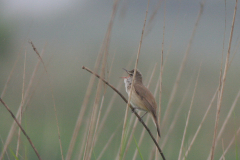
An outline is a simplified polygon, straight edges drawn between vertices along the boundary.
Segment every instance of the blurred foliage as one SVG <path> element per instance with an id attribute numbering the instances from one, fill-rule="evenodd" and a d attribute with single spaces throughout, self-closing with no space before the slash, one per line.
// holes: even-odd
<path id="1" fill-rule="evenodd" d="M 9 54 L 13 51 L 14 37 L 15 34 L 13 29 L 12 28 L 14 27 L 12 23 L 1 18 L 0 19 L 0 60 L 2 60 L 8 56 L 9 56 Z"/>

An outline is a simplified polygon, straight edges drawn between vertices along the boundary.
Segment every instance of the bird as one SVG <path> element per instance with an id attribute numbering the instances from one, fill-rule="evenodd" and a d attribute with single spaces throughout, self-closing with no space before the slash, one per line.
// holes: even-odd
<path id="1" fill-rule="evenodd" d="M 145 113 L 150 113 L 152 116 L 153 121 L 156 126 L 158 135 L 160 138 L 160 130 L 157 118 L 157 105 L 156 101 L 154 97 L 148 88 L 144 86 L 143 82 L 142 81 L 142 74 L 137 70 L 136 69 L 136 73 L 134 81 L 134 84 L 133 81 L 134 69 L 130 71 L 127 70 L 123 68 L 127 73 L 129 75 L 126 77 L 121 77 L 124 79 L 125 87 L 125 88 L 129 98 L 130 95 L 131 85 L 133 82 L 133 86 L 132 93 L 130 103 L 133 107 L 133 108 L 138 110 L 145 111 L 144 115 L 140 118 L 142 118 L 147 114 Z"/>

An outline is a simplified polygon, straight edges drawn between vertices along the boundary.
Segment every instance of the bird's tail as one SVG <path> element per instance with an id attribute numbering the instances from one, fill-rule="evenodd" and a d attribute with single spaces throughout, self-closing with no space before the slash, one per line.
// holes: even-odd
<path id="1" fill-rule="evenodd" d="M 158 136 L 161 138 L 159 125 L 158 122 L 156 114 L 153 113 L 152 116 L 153 114 L 153 120 L 155 125 L 156 125 Z"/>

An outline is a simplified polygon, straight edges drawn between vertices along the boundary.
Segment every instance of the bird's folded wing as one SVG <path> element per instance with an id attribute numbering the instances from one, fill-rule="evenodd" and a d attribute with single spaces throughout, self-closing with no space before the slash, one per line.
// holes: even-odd
<path id="1" fill-rule="evenodd" d="M 155 99 L 152 94 L 144 85 L 140 84 L 134 84 L 134 87 L 136 92 L 138 96 L 143 102 L 147 109 L 153 114 L 157 111 L 156 110 L 157 105 Z"/>

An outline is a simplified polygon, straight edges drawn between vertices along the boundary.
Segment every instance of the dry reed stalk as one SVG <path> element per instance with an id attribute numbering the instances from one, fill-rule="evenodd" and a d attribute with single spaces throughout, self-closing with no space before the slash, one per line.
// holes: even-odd
<path id="1" fill-rule="evenodd" d="M 13 137 L 14 132 L 15 132 L 16 127 L 16 123 L 14 120 L 13 122 L 10 129 L 6 140 L 2 151 L 0 156 L 0 160 L 2 160 L 7 149 L 7 148 L 9 145 Z M 36 64 L 32 73 L 32 75 L 29 82 L 24 95 L 24 102 L 26 102 L 27 97 L 28 99 L 29 93 L 31 88 L 37 71 L 40 63 L 41 62 L 39 58 L 38 61 Z M 17 112 L 16 117 L 17 118 L 19 118 L 21 111 L 20 109 L 22 104 L 20 104 L 20 105 Z M 44 52 L 44 50 L 42 50 L 41 55 L 42 56 Z"/>
<path id="2" fill-rule="evenodd" d="M 232 38 L 233 34 L 234 27 L 236 14 L 237 8 L 237 4 L 238 0 L 236 0 L 235 8 L 234 11 L 232 24 L 230 36 L 229 41 L 228 51 L 226 59 L 224 71 L 221 81 L 221 88 L 219 94 L 217 106 L 216 118 L 215 122 L 214 133 L 212 145 L 211 152 L 211 160 L 213 160 L 214 156 L 214 155 L 216 140 L 217 131 L 219 118 L 221 106 L 223 93 L 224 88 L 225 84 L 226 76 L 229 65 L 229 59 L 231 47 Z"/>
<path id="3" fill-rule="evenodd" d="M 220 76 L 220 82 L 221 84 L 222 70 L 223 59 L 224 51 L 225 42 L 226 28 L 226 18 L 227 14 L 226 9 L 226 0 L 225 1 L 225 21 L 224 32 L 223 43 L 222 56 L 221 63 Z"/>
<path id="4" fill-rule="evenodd" d="M 24 99 L 24 95 L 25 81 L 25 73 L 26 59 L 26 50 L 25 52 L 24 61 L 23 76 L 22 91 L 21 105 L 20 112 L 19 122 L 21 126 L 22 118 L 23 109 Z M 16 157 L 18 157 L 20 142 L 21 129 L 19 127 L 18 136 L 17 146 L 16 153 Z"/>
<path id="5" fill-rule="evenodd" d="M 189 83 L 188 84 L 186 91 L 185 91 L 181 102 L 174 116 L 173 121 L 172 121 L 170 126 L 168 130 L 165 135 L 165 136 L 161 145 L 161 148 L 164 148 L 170 135 L 172 132 L 177 122 L 178 116 L 179 118 L 180 111 L 182 111 L 183 104 L 184 104 L 187 98 L 188 93 L 193 80 L 193 77 L 191 77 L 191 79 Z"/>
<path id="6" fill-rule="evenodd" d="M 50 79 L 50 75 L 48 73 L 47 69 L 43 60 L 37 49 L 34 45 L 32 41 L 29 41 L 29 42 L 31 45 L 33 49 L 37 55 L 43 65 L 45 71 L 47 75 L 47 80 L 48 78 L 51 93 L 53 104 L 55 116 L 57 127 L 58 133 L 58 137 L 60 148 L 61 156 L 62 160 L 64 160 L 62 148 L 62 145 L 60 133 L 59 124 L 57 115 L 57 111 L 56 107 L 54 94 L 53 89 L 53 87 Z"/>
<path id="7" fill-rule="evenodd" d="M 146 125 L 142 120 L 141 118 L 131 105 L 128 107 L 130 107 L 133 113 L 137 116 L 139 120 L 148 132 L 149 134 L 156 146 L 158 146 L 159 153 L 160 153 L 163 159 L 164 160 L 165 160 L 165 157 L 161 149 L 155 139 L 153 135 L 149 129 Z M 98 78 L 100 79 L 107 85 L 117 93 L 118 93 L 118 94 L 125 102 L 126 103 L 128 102 L 126 98 L 114 87 L 105 80 L 100 77 L 100 76 L 84 66 L 81 68 L 84 69 L 88 71 L 90 73 L 94 75 Z"/>
<path id="8" fill-rule="evenodd" d="M 155 147 L 153 145 L 149 158 L 149 160 L 154 160 L 155 151 Z"/>
<path id="9" fill-rule="evenodd" d="M 99 121 L 101 114 L 102 109 L 104 100 L 105 100 L 105 92 L 104 95 L 103 94 L 100 106 L 98 113 L 98 114 L 95 126 L 95 130 L 93 136 L 93 138 L 91 146 L 92 146 L 90 152 L 90 154 L 95 146 L 96 142 L 96 135 L 97 137 L 96 133 L 98 133 L 97 130 L 98 132 Z"/>
<path id="10" fill-rule="evenodd" d="M 178 160 L 182 159 L 181 158 L 183 147 L 186 135 L 187 130 L 190 117 L 191 111 L 193 104 L 193 103 L 195 96 L 196 91 L 198 83 L 198 81 L 200 73 L 201 67 L 201 63 L 200 65 L 196 81 L 193 94 L 192 97 L 191 103 L 190 106 L 188 113 L 188 114 L 185 126 L 182 140 L 181 144 L 181 148 L 180 148 Z"/>
<path id="11" fill-rule="evenodd" d="M 0 139 L 2 143 L 3 146 L 4 144 L 4 142 L 0 134 Z M 10 160 L 10 159 L 7 151 L 6 153 L 8 160 Z"/>
<path id="12" fill-rule="evenodd" d="M 147 130 L 143 129 L 142 130 L 140 137 L 138 141 L 138 146 L 141 146 L 142 141 L 144 137 L 145 133 L 145 131 Z M 138 151 L 136 147 L 132 160 L 136 160 L 136 158 L 138 154 Z M 150 116 L 152 115 L 148 114 L 145 122 L 147 126 L 149 121 L 150 120 Z"/>
<path id="13" fill-rule="evenodd" d="M 26 98 L 25 105 L 22 107 L 24 107 L 22 112 L 24 113 L 29 106 L 30 106 L 31 102 L 32 99 L 35 93 L 35 92 L 39 86 L 41 84 L 39 83 L 43 81 L 42 80 L 43 76 L 45 73 L 44 69 L 39 75 L 39 77 L 36 81 L 36 85 L 34 86 L 33 87 L 31 92 L 27 99 Z M 51 56 L 48 60 L 46 67 L 48 67 L 50 63 L 52 58 L 53 58 L 53 54 L 51 54 Z"/>
<path id="14" fill-rule="evenodd" d="M 236 48 L 235 47 L 234 53 L 230 62 L 229 61 L 229 66 L 231 64 L 237 52 L 239 47 L 240 47 L 240 41 L 239 41 Z"/>
<path id="15" fill-rule="evenodd" d="M 30 144 L 35 152 L 39 160 L 41 160 L 41 158 L 38 152 L 32 142 L 30 138 L 20 124 L 10 109 L 2 99 L 0 97 L 0 101 L 5 107 L 11 115 L 12 116 L 14 120 L 17 124 L 25 136 L 28 140 Z"/>
<path id="16" fill-rule="evenodd" d="M 97 159 L 98 160 L 100 160 L 102 156 L 105 152 L 107 148 L 108 148 L 110 143 L 111 143 L 113 138 L 115 135 L 117 131 L 120 127 L 121 125 L 119 124 L 121 124 L 120 122 L 114 133 L 112 134 L 107 142 L 100 153 Z"/>
<path id="17" fill-rule="evenodd" d="M 130 121 L 129 119 L 128 125 L 128 130 L 125 130 L 128 132 L 124 133 L 128 136 L 127 144 L 124 151 L 124 155 L 122 156 L 121 160 L 125 160 L 126 155 L 128 151 L 129 145 L 130 147 L 130 142 L 128 142 L 132 140 L 132 136 L 131 138 L 134 129 L 135 132 L 136 126 L 135 122 L 136 122 L 136 118 L 134 116 L 134 114 L 131 114 Z M 129 128 L 131 128 L 131 132 L 129 129 Z M 133 120 L 135 119 L 135 121 Z M 129 134 L 130 132 L 130 136 Z"/>
<path id="18" fill-rule="evenodd" d="M 216 145 L 218 141 L 219 140 L 225 128 L 227 123 L 231 116 L 235 108 L 237 103 L 240 96 L 240 89 L 230 109 L 225 120 L 224 121 L 220 130 L 217 136 Z"/>
<path id="19" fill-rule="evenodd" d="M 183 59 L 177 75 L 176 82 L 175 80 L 174 86 L 171 93 L 167 107 L 163 117 L 162 124 L 162 129 L 164 128 L 167 121 L 169 115 L 171 111 L 173 101 L 175 97 L 175 95 L 177 91 L 179 83 L 183 70 L 185 66 L 188 55 L 190 51 L 191 46 L 196 32 L 197 27 L 203 11 L 204 3 L 203 1 L 201 4 L 201 5 L 196 22 L 189 42 Z"/>
<path id="20" fill-rule="evenodd" d="M 98 130 L 99 123 L 101 115 L 102 107 L 103 107 L 103 103 L 105 98 L 105 95 L 107 87 L 106 85 L 104 88 L 104 94 L 103 94 L 101 103 L 100 108 L 98 114 L 97 122 L 95 127 L 95 131 L 93 139 L 92 149 L 93 147 L 94 149 L 96 141 L 99 133 Z M 107 79 L 109 79 L 111 72 L 114 60 L 114 57 L 113 57 L 109 72 Z M 114 55 L 115 57 L 115 54 Z"/>
<path id="21" fill-rule="evenodd" d="M 88 129 L 87 139 L 86 143 L 85 148 L 83 159 L 83 160 L 87 160 L 91 159 L 91 153 L 90 155 L 91 149 L 92 139 L 94 135 L 94 131 L 95 125 L 94 126 L 96 119 L 97 113 L 99 101 L 100 100 L 101 88 L 102 85 L 99 81 L 97 89 L 94 103 L 91 114 L 90 123 Z"/>
<path id="22" fill-rule="evenodd" d="M 228 151 L 235 140 L 235 135 L 234 135 L 229 144 L 222 155 L 219 160 L 222 160 L 224 156 Z M 238 130 L 237 129 L 236 135 L 240 134 L 240 126 Z"/>
<path id="23" fill-rule="evenodd" d="M 91 159 L 92 144 L 94 135 L 94 130 L 97 117 L 98 106 L 100 99 L 101 92 L 102 88 L 102 82 L 99 80 L 98 82 L 96 94 L 93 107 L 92 110 L 92 112 L 89 126 L 87 138 L 84 154 L 84 155 L 83 159 L 86 160 Z M 105 67 L 104 70 L 102 68 L 101 75 L 103 76 L 105 71 Z M 102 66 L 105 66 L 106 62 L 106 61 L 103 61 L 102 64 Z M 106 58 L 102 58 L 104 59 L 106 60 Z M 107 54 L 103 55 L 106 56 L 106 55 Z"/>
<path id="24" fill-rule="evenodd" d="M 134 83 L 133 84 L 132 82 L 129 95 L 128 100 L 127 106 L 125 114 L 123 127 L 122 134 L 121 142 L 120 147 L 119 158 L 120 160 L 123 155 L 121 154 L 124 154 L 122 148 L 123 150 L 124 136 L 125 138 L 126 127 L 128 112 L 128 111 L 130 104 L 132 94 L 133 86 Z M 151 0 L 148 0 L 147 8 L 145 16 L 145 18 L 142 31 L 141 38 L 139 44 L 137 55 L 136 61 L 135 64 L 133 77 L 132 81 L 134 82 L 135 80 L 135 78 L 138 62 L 141 48 L 142 42 L 143 37 L 146 23 L 146 21 L 148 13 L 149 1 Z"/>
<path id="25" fill-rule="evenodd" d="M 206 118 L 210 109 L 211 108 L 214 101 L 218 92 L 218 88 L 217 88 L 214 95 L 213 96 L 206 111 L 200 124 L 198 127 L 198 128 L 191 141 L 186 152 L 185 151 L 185 155 L 183 159 L 181 160 L 184 160 L 187 156 L 190 151 L 193 144 L 194 143 L 197 136 L 202 126 L 202 125 Z"/>
<path id="26" fill-rule="evenodd" d="M 87 116 L 86 119 L 85 123 L 86 121 L 86 125 L 83 133 L 85 134 L 82 136 L 82 142 L 80 142 L 80 147 L 81 145 L 80 150 L 78 156 L 78 160 L 82 160 L 83 156 L 84 150 L 85 145 L 82 145 L 86 143 L 87 137 L 87 135 L 88 131 L 87 133 L 88 126 L 90 122 L 90 116 Z"/>
<path id="27" fill-rule="evenodd" d="M 66 158 L 66 160 L 70 160 L 72 153 L 76 140 L 81 124 L 83 116 L 83 115 L 85 112 L 89 97 L 90 96 L 93 85 L 95 79 L 94 75 L 93 77 L 92 75 L 88 86 L 86 95 L 85 96 L 84 101 L 79 114 L 78 119 L 76 123 L 74 131 L 69 147 Z M 109 46 L 110 38 L 113 22 L 116 12 L 118 1 L 119 0 L 117 0 L 114 2 L 113 9 L 111 19 L 108 26 L 107 32 L 104 39 L 102 46 L 99 53 L 100 56 L 98 56 L 99 60 L 98 59 L 96 64 L 95 62 L 95 70 L 93 71 L 96 71 L 100 63 L 101 58 L 100 58 L 104 51 L 104 54 L 103 61 L 107 61 L 108 50 Z M 102 70 L 104 69 L 105 71 L 105 63 L 102 63 Z M 102 72 L 104 76 L 104 74 L 106 73 Z M 100 81 L 99 82 L 100 84 Z"/>
<path id="28" fill-rule="evenodd" d="M 224 143 L 222 138 L 222 149 L 224 153 Z M 225 154 L 223 154 L 223 160 L 225 160 Z"/>
<path id="29" fill-rule="evenodd" d="M 84 116 L 85 112 L 87 108 L 87 105 L 89 101 L 89 98 L 91 94 L 93 86 L 95 80 L 95 76 L 93 75 L 92 75 L 89 81 L 89 82 L 84 99 L 80 110 L 79 113 L 75 126 L 71 140 L 69 145 L 68 152 L 67 152 L 65 160 L 70 160 L 72 155 L 72 154 L 76 141 Z M 102 58 L 102 51 L 100 52 L 99 53 L 95 63 L 94 71 L 97 71 L 98 67 L 99 69 L 100 62 Z"/>
<path id="30" fill-rule="evenodd" d="M 1 94 L 1 98 L 3 98 L 5 94 L 9 83 L 12 77 L 12 75 L 15 69 L 19 59 L 21 52 L 19 52 L 18 55 L 17 59 L 15 61 L 10 73 L 7 80 L 5 86 L 4 84 L 4 88 Z"/>
<path id="31" fill-rule="evenodd" d="M 216 139 L 216 143 L 215 146 L 217 146 L 217 144 L 226 126 L 226 125 L 230 118 L 235 108 L 237 103 L 240 96 L 240 89 L 236 97 L 235 98 L 235 99 L 227 115 L 227 116 L 224 121 L 221 127 L 221 129 L 220 129 Z M 211 153 L 211 151 L 208 156 L 208 159 L 210 159 Z"/>
<path id="32" fill-rule="evenodd" d="M 138 120 L 139 119 L 135 118 L 134 124 L 130 134 L 130 137 L 129 137 L 127 145 L 125 151 L 124 155 L 122 160 L 124 160 L 128 150 L 132 141 L 133 135 L 136 129 L 137 124 Z M 155 64 L 150 77 L 147 85 L 147 87 L 148 89 L 152 81 L 152 79 L 155 73 L 156 69 L 157 63 Z M 133 114 L 132 115 L 133 117 Z"/>
<path id="33" fill-rule="evenodd" d="M 103 81 L 99 80 L 97 88 L 96 95 L 93 107 L 93 110 L 90 123 L 88 136 L 85 150 L 83 159 L 87 159 L 87 160 L 91 158 L 93 145 L 94 139 L 93 139 L 95 135 L 94 130 L 94 125 L 96 122 L 98 106 L 100 98 L 101 90 L 102 86 L 102 82 Z M 113 21 L 115 17 L 119 0 L 115 0 L 113 6 L 113 8 L 111 18 L 108 27 L 106 35 L 106 39 L 105 43 L 104 54 L 102 64 L 101 73 L 101 77 L 105 78 L 105 69 L 107 61 L 109 45 L 110 43 L 110 39 L 113 23 Z"/>
<path id="34" fill-rule="evenodd" d="M 158 115 L 157 113 L 158 117 L 158 123 L 160 128 L 161 128 L 160 123 L 161 125 L 161 110 L 162 94 L 162 82 L 163 66 L 163 58 L 164 48 L 164 44 L 165 28 L 166 12 L 166 0 L 164 0 L 164 17 L 163 32 L 162 48 L 161 55 L 160 71 L 159 85 L 160 83 L 159 88 L 159 100 Z M 157 153 L 157 149 L 156 148 L 155 156 L 155 160 L 158 160 L 159 158 Z M 157 142 L 159 142 L 160 137 L 157 135 L 156 134 Z"/>

